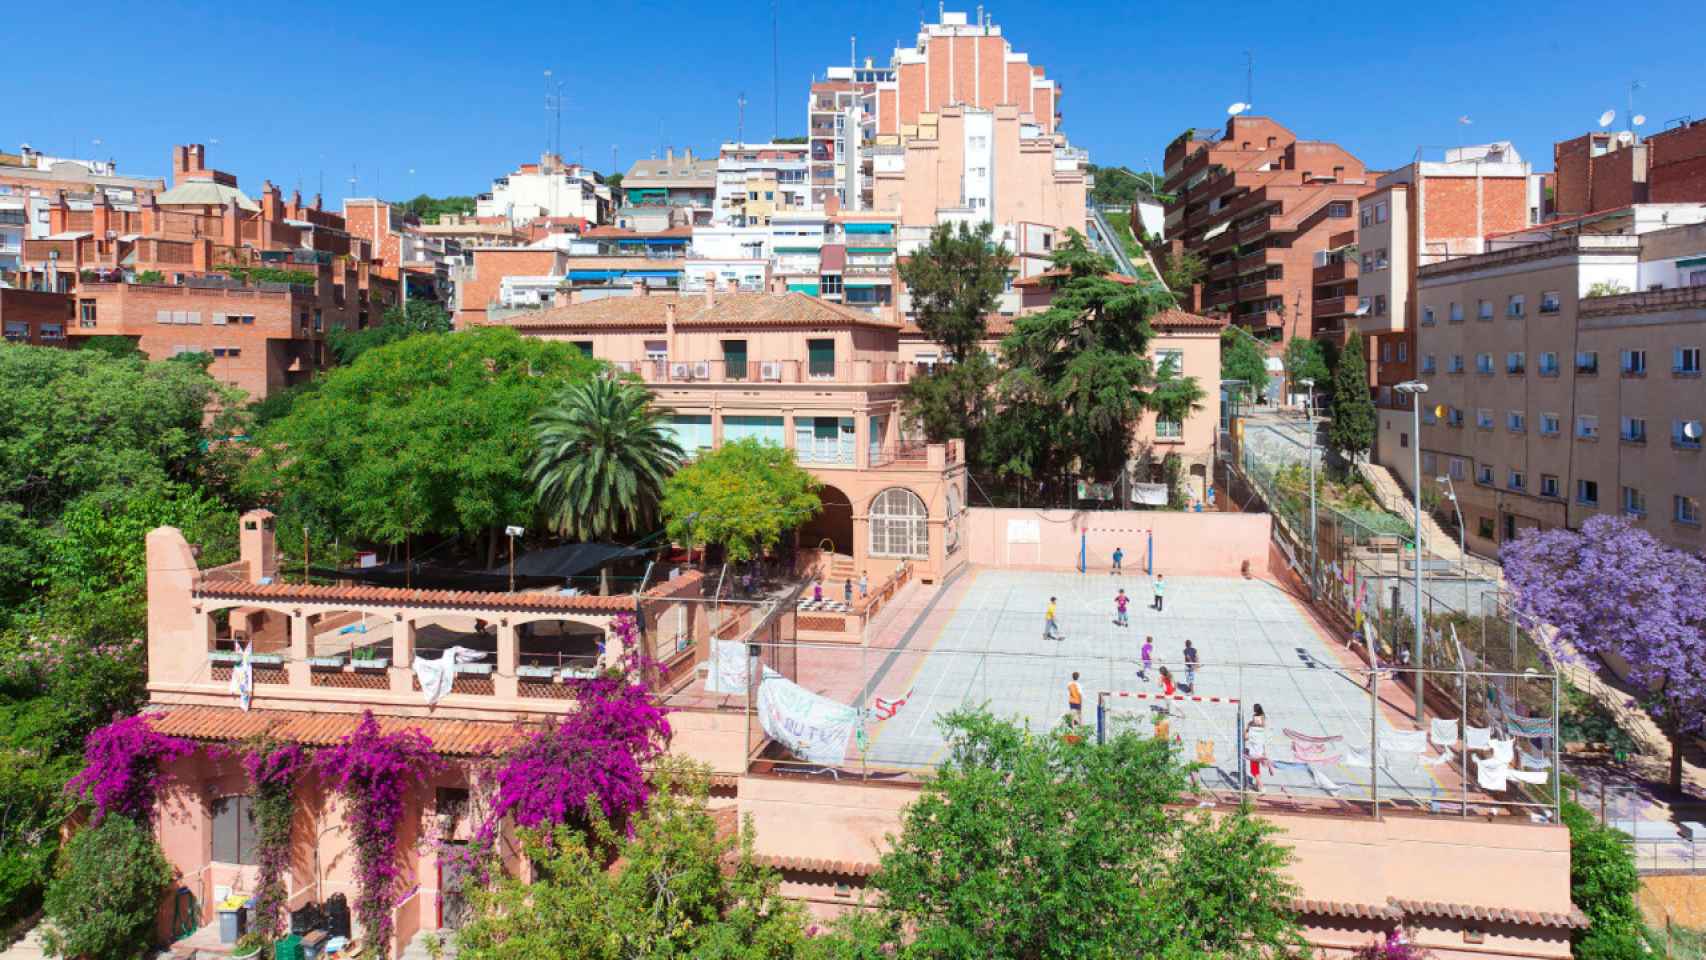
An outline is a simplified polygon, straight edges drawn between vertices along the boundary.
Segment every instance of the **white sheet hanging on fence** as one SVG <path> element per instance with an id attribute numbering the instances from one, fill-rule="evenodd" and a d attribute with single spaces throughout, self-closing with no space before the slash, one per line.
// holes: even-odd
<path id="1" fill-rule="evenodd" d="M 1465 746 L 1467 750 L 1486 750 L 1491 749 L 1491 729 L 1486 727 L 1475 727 L 1466 725 L 1464 728 Z"/>
<path id="2" fill-rule="evenodd" d="M 1547 770 L 1551 768 L 1551 758 L 1543 754 L 1531 753 L 1518 747 L 1516 752 L 1521 761 L 1523 767 L 1533 770 Z"/>
<path id="3" fill-rule="evenodd" d="M 1451 750 L 1445 749 L 1437 756 L 1430 756 L 1426 754 L 1421 755 L 1418 759 L 1419 763 L 1426 766 L 1437 766 L 1448 763 L 1455 758 Z"/>
<path id="4" fill-rule="evenodd" d="M 706 692 L 724 694 L 745 694 L 750 686 L 750 659 L 747 646 L 739 641 L 713 640 L 705 686 Z"/>
<path id="5" fill-rule="evenodd" d="M 757 697 L 758 714 L 764 732 L 801 759 L 810 763 L 834 766 L 844 762 L 848 743 L 857 726 L 860 710 L 813 693 L 764 667 Z"/>
<path id="6" fill-rule="evenodd" d="M 1381 732 L 1380 748 L 1382 753 L 1407 754 L 1421 754 L 1427 750 L 1427 732 L 1420 730 L 1398 730 L 1388 729 Z"/>
<path id="7" fill-rule="evenodd" d="M 1450 747 L 1455 745 L 1459 737 L 1458 728 L 1458 721 L 1454 719 L 1435 719 L 1431 721 L 1430 738 L 1435 745 L 1443 747 Z"/>
<path id="8" fill-rule="evenodd" d="M 1489 740 L 1489 746 L 1491 750 L 1491 755 L 1494 760 L 1510 765 L 1514 760 L 1514 739 L 1498 739 Z"/>
<path id="9" fill-rule="evenodd" d="M 1508 765 L 1488 758 L 1476 757 L 1476 764 L 1477 783 L 1484 789 L 1491 791 L 1501 792 L 1507 789 Z"/>
<path id="10" fill-rule="evenodd" d="M 229 691 L 238 698 L 240 709 L 245 712 L 250 709 L 253 687 L 252 643 L 242 648 L 240 662 L 232 668 L 229 683 Z"/>
<path id="11" fill-rule="evenodd" d="M 1368 769 L 1372 766 L 1369 755 L 1360 751 L 1347 747 L 1342 761 L 1345 766 L 1355 768 Z"/>
<path id="12" fill-rule="evenodd" d="M 487 653 L 458 646 L 446 649 L 441 658 L 431 659 L 416 655 L 413 664 L 414 673 L 420 685 L 422 694 L 428 704 L 435 704 L 452 690 L 456 673 L 456 665 L 460 663 L 473 663 L 485 657 Z"/>

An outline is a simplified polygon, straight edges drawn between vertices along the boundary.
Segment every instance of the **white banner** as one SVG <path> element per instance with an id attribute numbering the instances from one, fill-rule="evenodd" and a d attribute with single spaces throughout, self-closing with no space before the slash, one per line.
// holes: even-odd
<path id="1" fill-rule="evenodd" d="M 706 692 L 725 694 L 746 694 L 749 684 L 749 656 L 747 646 L 740 641 L 717 640 L 713 642 L 705 686 Z"/>
<path id="2" fill-rule="evenodd" d="M 1040 524 L 1038 520 L 1032 519 L 1009 519 L 1007 527 L 1007 540 L 1009 544 L 1040 544 Z"/>
<path id="3" fill-rule="evenodd" d="M 1131 501 L 1136 504 L 1163 506 L 1168 505 L 1168 488 L 1167 484 L 1142 483 L 1131 483 Z"/>
<path id="4" fill-rule="evenodd" d="M 797 757 L 810 763 L 834 766 L 844 763 L 848 741 L 855 731 L 859 715 L 858 709 L 815 694 L 766 668 L 758 692 L 758 712 L 763 730 Z"/>

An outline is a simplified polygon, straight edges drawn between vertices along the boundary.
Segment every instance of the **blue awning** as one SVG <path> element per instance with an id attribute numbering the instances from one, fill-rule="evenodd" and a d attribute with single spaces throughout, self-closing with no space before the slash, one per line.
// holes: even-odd
<path id="1" fill-rule="evenodd" d="M 887 223 L 847 223 L 844 227 L 846 234 L 886 234 L 895 232 L 893 224 Z"/>

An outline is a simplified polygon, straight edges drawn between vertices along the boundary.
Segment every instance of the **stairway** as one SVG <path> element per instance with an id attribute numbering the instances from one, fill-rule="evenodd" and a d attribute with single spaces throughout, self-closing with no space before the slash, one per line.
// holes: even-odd
<path id="1" fill-rule="evenodd" d="M 1413 526 L 1416 521 L 1412 494 L 1407 492 L 1392 471 L 1382 465 L 1370 463 L 1357 463 L 1356 469 L 1372 491 L 1377 502 L 1386 510 L 1397 515 Z M 1434 556 L 1455 563 L 1461 563 L 1464 559 L 1457 539 L 1444 530 L 1430 513 L 1424 509 L 1421 534 L 1424 548 Z"/>

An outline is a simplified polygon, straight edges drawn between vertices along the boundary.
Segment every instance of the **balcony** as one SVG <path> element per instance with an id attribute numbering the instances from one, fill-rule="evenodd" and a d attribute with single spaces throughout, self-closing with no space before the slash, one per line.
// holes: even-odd
<path id="1" fill-rule="evenodd" d="M 616 361 L 612 364 L 622 373 L 638 373 L 647 384 L 706 384 L 735 383 L 745 385 L 773 384 L 777 385 L 826 384 L 903 384 L 911 380 L 917 365 L 900 361 L 856 360 L 817 366 L 800 359 L 741 361 L 719 358 L 695 360 L 655 359 L 641 362 Z"/>
<path id="2" fill-rule="evenodd" d="M 1339 281 L 1347 278 L 1350 265 L 1348 261 L 1340 260 L 1340 261 L 1313 268 L 1313 282 L 1318 284 Z"/>
<path id="3" fill-rule="evenodd" d="M 1314 317 L 1319 318 L 1330 316 L 1354 315 L 1358 307 L 1359 300 L 1357 296 L 1351 295 L 1315 299 L 1312 303 L 1312 312 Z"/>
<path id="4" fill-rule="evenodd" d="M 1241 242 L 1253 240 L 1264 236 L 1271 231 L 1276 218 L 1271 215 L 1265 215 L 1246 222 L 1243 226 L 1235 227 L 1234 231 Z"/>

